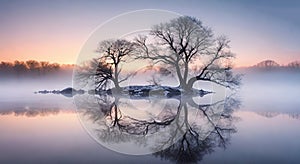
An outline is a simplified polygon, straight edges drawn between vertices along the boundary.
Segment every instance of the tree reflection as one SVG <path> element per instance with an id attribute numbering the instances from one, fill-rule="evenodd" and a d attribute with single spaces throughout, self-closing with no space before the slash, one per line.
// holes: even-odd
<path id="1" fill-rule="evenodd" d="M 199 103 L 190 97 L 181 97 L 169 99 L 165 99 L 166 103 L 163 109 L 159 112 L 154 112 L 149 114 L 145 117 L 140 117 L 135 114 L 141 112 L 128 113 L 125 109 L 130 108 L 130 104 L 126 104 L 131 100 L 123 97 L 114 97 L 106 95 L 96 96 L 89 95 L 85 100 L 78 95 L 76 100 L 79 111 L 84 118 L 92 123 L 90 125 L 96 135 L 96 139 L 102 143 L 116 143 L 133 142 L 137 145 L 142 146 L 148 145 L 149 136 L 159 134 L 154 143 L 150 145 L 153 155 L 175 162 L 196 162 L 201 160 L 205 154 L 213 152 L 215 147 L 221 147 L 225 149 L 229 142 L 231 134 L 237 132 L 233 124 L 235 119 L 232 115 L 234 109 L 239 108 L 240 102 L 232 97 L 226 97 L 225 99 L 210 103 Z M 164 101 L 162 100 L 153 100 L 156 101 Z"/>
<path id="2" fill-rule="evenodd" d="M 203 156 L 214 151 L 213 149 L 216 147 L 221 147 L 225 149 L 229 142 L 231 134 L 237 132 L 233 124 L 234 117 L 232 115 L 233 110 L 239 107 L 240 102 L 232 98 L 226 98 L 225 100 L 219 101 L 215 103 L 198 105 L 193 101 L 188 100 L 187 104 L 184 104 L 183 108 L 186 116 L 188 115 L 188 104 L 194 107 L 197 106 L 202 115 L 208 122 L 207 126 L 212 126 L 206 135 L 203 136 L 201 125 L 193 123 L 190 123 L 188 119 L 184 119 L 184 124 L 180 126 L 177 126 L 176 131 L 180 131 L 183 132 L 183 136 L 176 142 L 166 149 L 154 153 L 154 155 L 173 162 L 184 163 L 195 163 L 202 160 Z M 225 106 L 222 112 L 216 112 L 221 106 Z M 213 121 L 217 117 L 220 119 L 217 121 Z M 166 140 L 167 143 L 170 139 Z M 186 130 L 182 130 L 183 127 Z"/>

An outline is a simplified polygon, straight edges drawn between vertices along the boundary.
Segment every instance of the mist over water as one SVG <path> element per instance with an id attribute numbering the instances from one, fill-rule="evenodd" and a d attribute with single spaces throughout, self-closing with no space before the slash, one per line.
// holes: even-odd
<path id="1" fill-rule="evenodd" d="M 72 70 L 67 71 L 63 70 L 58 72 L 51 74 L 41 76 L 37 76 L 11 77 L 7 76 L 0 79 L 0 113 L 3 114 L 26 115 L 29 116 L 43 115 L 52 114 L 50 113 L 56 114 L 60 112 L 60 110 L 75 111 L 72 99 L 62 96 L 64 95 L 48 94 L 36 94 L 36 92 L 43 90 L 61 90 L 67 87 L 72 86 Z"/>
<path id="2" fill-rule="evenodd" d="M 241 72 L 244 73 L 243 84 L 240 89 L 239 94 L 243 102 L 243 105 L 245 109 L 258 112 L 282 112 L 287 113 L 292 112 L 296 112 L 300 113 L 300 103 L 299 99 L 300 91 L 300 71 L 294 70 L 263 70 L 259 71 L 255 70 L 249 70 Z"/>
<path id="3" fill-rule="evenodd" d="M 9 98 L 24 98 L 25 95 L 30 96 L 28 95 L 32 95 L 35 92 L 41 90 L 57 90 L 64 89 L 64 88 L 72 86 L 72 70 L 68 70 L 70 71 L 64 71 L 53 74 L 46 75 L 40 76 L 36 76 L 14 77 L 5 77 L 0 79 L 0 96 L 2 99 Z"/>
<path id="4" fill-rule="evenodd" d="M 300 71 L 296 70 L 266 70 L 244 69 L 238 69 L 234 72 L 243 74 L 242 85 L 236 94 L 242 101 L 243 110 L 248 110 L 256 112 L 273 112 L 294 113 L 292 112 L 300 113 L 299 110 L 300 102 L 298 98 L 300 94 Z M 58 73 L 43 76 L 11 77 L 0 78 L 0 102 L 9 104 L 9 102 L 14 102 L 37 101 L 43 99 L 43 101 L 64 97 L 61 95 L 47 95 L 35 94 L 34 92 L 45 90 L 60 90 L 72 86 L 72 70 L 67 71 L 62 71 Z M 149 71 L 137 74 L 121 84 L 121 86 L 136 85 L 148 85 L 153 84 L 152 78 L 153 72 Z M 203 82 L 196 82 L 193 88 L 221 93 L 221 97 L 229 94 L 223 89 L 211 83 Z M 178 82 L 176 78 L 171 76 L 162 76 L 158 75 L 154 77 L 158 79 L 161 85 L 167 85 L 175 87 L 178 86 Z M 207 96 L 202 99 L 211 99 Z"/>
<path id="5" fill-rule="evenodd" d="M 277 112 L 292 113 L 294 112 L 299 113 L 300 102 L 298 98 L 300 94 L 300 71 L 296 70 L 270 70 L 238 69 L 234 72 L 244 74 L 241 86 L 237 94 L 242 101 L 243 107 L 242 109 L 258 112 Z M 9 77 L 0 78 L 0 100 L 2 103 L 31 101 L 35 101 L 39 99 L 52 99 L 55 97 L 63 97 L 60 95 L 37 95 L 33 93 L 42 90 L 60 90 L 72 86 L 72 70 L 67 71 L 62 71 L 58 73 L 43 76 Z M 137 74 L 121 84 L 121 86 L 136 85 L 147 85 L 152 84 L 153 72 L 149 71 Z M 194 88 L 207 90 L 208 91 L 219 91 L 217 92 L 226 94 L 225 91 L 210 83 L 204 82 L 196 82 Z M 154 77 L 158 79 L 161 85 L 178 86 L 178 82 L 175 77 L 169 76 L 168 77 L 158 75 Z"/>

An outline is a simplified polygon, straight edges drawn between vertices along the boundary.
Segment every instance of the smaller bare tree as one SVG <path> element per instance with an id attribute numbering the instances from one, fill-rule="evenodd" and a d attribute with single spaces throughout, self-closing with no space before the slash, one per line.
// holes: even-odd
<path id="1" fill-rule="evenodd" d="M 107 89 L 109 85 L 113 75 L 112 76 L 113 72 L 111 66 L 104 61 L 99 59 L 93 59 L 87 62 L 83 63 L 79 66 L 76 66 L 75 72 L 75 76 L 76 84 L 80 86 L 80 87 L 84 87 L 87 86 L 96 90 L 103 90 Z"/>
<path id="2" fill-rule="evenodd" d="M 116 40 L 105 40 L 101 42 L 100 43 L 96 52 L 100 53 L 99 61 L 100 59 L 101 63 L 98 65 L 96 73 L 96 77 L 98 80 L 99 84 L 103 83 L 103 80 L 106 81 L 109 79 L 113 82 L 114 85 L 116 90 L 120 90 L 120 83 L 127 80 L 129 77 L 133 75 L 134 74 L 128 74 L 126 75 L 122 78 L 120 74 L 122 69 L 121 68 L 121 63 L 126 61 L 126 58 L 130 56 L 134 53 L 135 44 L 129 41 L 123 39 L 120 39 Z M 104 71 L 102 66 L 104 63 L 105 64 Z"/>
<path id="3" fill-rule="evenodd" d="M 126 80 L 134 74 L 130 73 L 125 75 L 121 75 L 122 68 L 122 62 L 125 62 L 128 57 L 132 55 L 134 51 L 135 44 L 130 42 L 126 40 L 122 40 L 118 39 L 119 40 L 105 40 L 100 42 L 96 52 L 99 53 L 99 57 L 90 60 L 76 67 L 76 72 L 75 76 L 76 82 L 82 86 L 88 85 L 92 85 L 94 90 L 104 90 L 109 88 L 112 81 L 116 91 L 121 91 L 120 83 Z"/>

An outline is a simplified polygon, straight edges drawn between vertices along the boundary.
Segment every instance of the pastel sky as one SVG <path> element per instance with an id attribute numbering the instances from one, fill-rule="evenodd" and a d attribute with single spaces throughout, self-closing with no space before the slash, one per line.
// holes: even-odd
<path id="1" fill-rule="evenodd" d="M 163 1 L 156 0 L 146 1 L 141 0 L 131 1 L 114 0 L 108 1 L 83 1 L 51 0 L 53 1 L 39 0 L 34 1 L 26 0 L 0 0 L 0 61 L 26 60 L 31 59 L 70 64 L 75 63 L 78 54 L 84 43 L 98 26 L 107 20 L 117 15 L 134 10 L 147 9 L 158 9 L 169 10 L 184 15 L 194 16 L 202 20 L 205 25 L 210 27 L 218 34 L 225 34 L 231 41 L 231 50 L 237 54 L 235 62 L 235 66 L 249 66 L 266 59 L 272 59 L 281 64 L 286 64 L 294 60 L 300 60 L 300 1 L 282 0 L 223 0 L 215 1 L 217 0 L 204 1 L 200 0 L 180 1 L 169 0 Z"/>

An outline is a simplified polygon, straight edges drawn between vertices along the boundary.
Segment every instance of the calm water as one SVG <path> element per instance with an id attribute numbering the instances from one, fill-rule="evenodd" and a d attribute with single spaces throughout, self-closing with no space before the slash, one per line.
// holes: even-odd
<path id="1" fill-rule="evenodd" d="M 33 87 L 34 85 L 22 93 L 5 94 L 1 93 L 0 106 L 0 163 L 108 163 L 122 163 L 126 162 L 135 163 L 147 162 L 148 163 L 171 163 L 175 162 L 176 156 L 176 149 L 168 149 L 170 153 L 165 152 L 146 155 L 129 155 L 118 153 L 100 145 L 98 140 L 90 136 L 80 122 L 81 115 L 76 113 L 75 106 L 73 98 L 68 98 L 61 95 L 37 95 L 32 92 L 39 89 L 43 86 Z M 244 84 L 236 98 L 240 100 L 241 104 L 230 113 L 230 125 L 235 131 L 225 136 L 226 140 L 223 145 L 219 138 L 214 135 L 210 135 L 202 143 L 202 150 L 191 149 L 196 152 L 198 163 L 300 163 L 300 102 L 297 97 L 300 95 L 300 77 L 298 72 L 291 75 L 276 75 L 267 77 L 260 74 L 250 74 L 245 76 L 244 80 Z M 128 106 L 121 105 L 117 107 L 122 111 L 130 111 Z M 205 129 L 205 125 L 201 126 L 204 122 L 199 122 L 195 121 L 189 125 L 198 125 Z M 190 113 L 189 118 L 194 119 L 191 115 L 195 115 L 192 108 L 187 105 Z M 173 109 L 178 106 L 178 100 L 172 100 Z M 139 105 L 139 100 L 134 100 L 133 104 Z M 8 84 L 3 84 L 1 88 L 7 88 Z M 56 90 L 64 86 L 53 86 Z M 199 113 L 199 118 L 203 118 L 203 114 Z M 225 119 L 224 124 L 228 125 L 228 120 Z M 216 134 L 213 130 L 212 134 Z"/>

